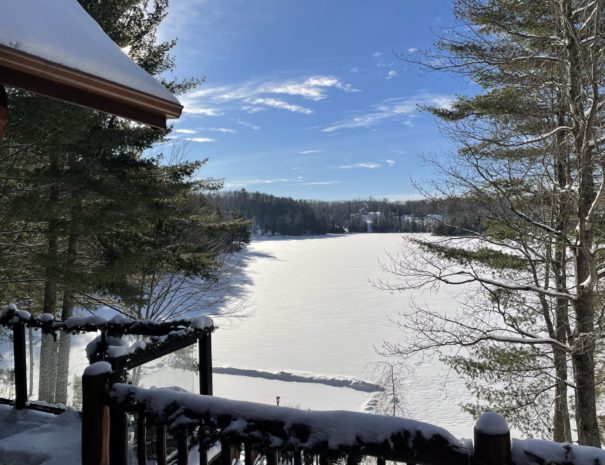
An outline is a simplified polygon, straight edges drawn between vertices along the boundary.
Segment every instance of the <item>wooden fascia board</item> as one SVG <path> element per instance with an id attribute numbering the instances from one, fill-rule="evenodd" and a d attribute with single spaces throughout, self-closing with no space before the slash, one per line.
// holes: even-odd
<path id="1" fill-rule="evenodd" d="M 183 107 L 179 104 L 161 99 L 83 72 L 62 66 L 0 45 L 0 82 L 9 85 L 110 113 L 162 128 L 166 127 L 166 118 L 177 118 L 181 115 Z"/>

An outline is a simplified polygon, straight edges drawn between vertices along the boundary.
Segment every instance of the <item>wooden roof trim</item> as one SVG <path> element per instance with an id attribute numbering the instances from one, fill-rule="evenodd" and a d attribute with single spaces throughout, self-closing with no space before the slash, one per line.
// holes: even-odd
<path id="1" fill-rule="evenodd" d="M 0 82 L 16 87 L 103 111 L 111 113 L 158 127 L 166 128 L 165 118 L 178 118 L 184 109 L 181 105 L 120 85 L 99 77 L 70 68 L 0 45 Z M 161 118 L 164 123 L 158 124 Z"/>

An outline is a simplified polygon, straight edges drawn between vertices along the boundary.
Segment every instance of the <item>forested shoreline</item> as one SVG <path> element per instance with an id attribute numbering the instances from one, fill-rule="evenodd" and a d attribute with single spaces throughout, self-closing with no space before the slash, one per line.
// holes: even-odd
<path id="1" fill-rule="evenodd" d="M 387 199 L 358 199 L 342 201 L 296 200 L 289 197 L 280 197 L 258 192 L 249 192 L 243 189 L 238 191 L 228 191 L 208 195 L 208 199 L 216 206 L 223 220 L 245 219 L 250 221 L 252 234 L 259 236 L 288 235 L 321 235 L 333 233 L 391 233 L 395 232 L 418 233 L 430 232 L 436 235 L 466 235 L 481 230 L 481 214 L 476 210 L 469 208 L 470 202 L 462 198 L 444 199 L 428 199 L 397 201 L 391 201 Z"/>

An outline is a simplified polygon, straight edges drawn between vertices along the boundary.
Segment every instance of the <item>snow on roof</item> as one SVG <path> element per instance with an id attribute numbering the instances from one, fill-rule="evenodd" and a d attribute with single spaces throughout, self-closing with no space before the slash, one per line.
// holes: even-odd
<path id="1" fill-rule="evenodd" d="M 57 64 L 64 66 L 179 105 L 178 100 L 165 87 L 132 61 L 104 32 L 101 28 L 75 0 L 4 0 L 2 4 L 2 14 L 0 14 L 0 45 Z"/>

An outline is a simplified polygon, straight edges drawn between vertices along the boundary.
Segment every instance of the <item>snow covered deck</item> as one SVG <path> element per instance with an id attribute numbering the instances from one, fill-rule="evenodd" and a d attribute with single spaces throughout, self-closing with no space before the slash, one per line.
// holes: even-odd
<path id="1" fill-rule="evenodd" d="M 9 85 L 110 113 L 161 128 L 166 128 L 166 118 L 178 118 L 183 108 L 177 99 L 165 87 L 136 64 L 110 39 L 100 27 L 75 0 L 57 0 L 40 2 L 36 0 L 8 0 L 3 2 L 0 17 L 0 82 Z"/>

